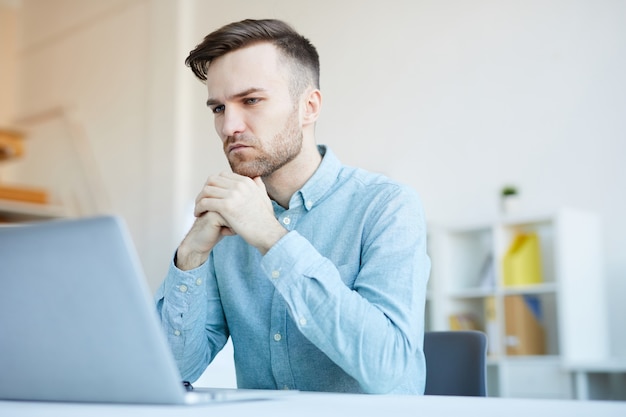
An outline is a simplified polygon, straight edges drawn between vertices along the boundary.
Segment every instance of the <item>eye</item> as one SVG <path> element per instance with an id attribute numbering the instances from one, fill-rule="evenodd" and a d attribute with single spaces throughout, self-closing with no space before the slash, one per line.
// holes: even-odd
<path id="1" fill-rule="evenodd" d="M 248 105 L 253 105 L 258 103 L 262 100 L 258 98 L 246 98 L 244 102 Z"/>
<path id="2" fill-rule="evenodd" d="M 214 107 L 213 106 L 212 111 L 215 115 L 216 114 L 222 113 L 224 111 L 225 107 L 224 105 L 219 105 Z"/>

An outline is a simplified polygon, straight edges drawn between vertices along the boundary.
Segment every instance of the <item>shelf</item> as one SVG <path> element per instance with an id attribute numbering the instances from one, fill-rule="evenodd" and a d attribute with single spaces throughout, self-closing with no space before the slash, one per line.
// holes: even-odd
<path id="1" fill-rule="evenodd" d="M 521 364 L 528 363 L 550 365 L 562 365 L 562 358 L 558 355 L 545 354 L 547 355 L 510 355 L 488 356 L 487 361 L 487 365 L 494 366 L 506 364 Z"/>
<path id="2" fill-rule="evenodd" d="M 526 362 L 531 362 L 535 363 L 538 362 L 542 362 L 546 364 L 561 364 L 561 359 L 559 355 L 503 355 L 496 358 L 496 361 L 500 363 L 505 362 L 511 362 L 515 363 Z"/>
<path id="3" fill-rule="evenodd" d="M 607 356 L 608 331 L 606 327 L 606 314 L 600 306 L 605 306 L 602 289 L 603 273 L 601 251 L 601 225 L 597 215 L 566 208 L 553 213 L 510 217 L 496 219 L 490 224 L 458 225 L 433 229 L 433 268 L 429 300 L 430 326 L 436 330 L 447 330 L 455 324 L 450 317 L 469 317 L 488 334 L 489 346 L 489 395 L 553 398 L 572 398 L 573 371 L 564 368 L 563 363 L 592 363 Z M 504 261 L 519 238 L 520 233 L 538 237 L 539 262 L 540 274 L 533 268 L 522 269 L 516 282 L 535 282 L 527 285 L 504 285 Z M 516 296 L 525 296 L 522 305 Z"/>
<path id="4" fill-rule="evenodd" d="M 533 226 L 539 224 L 551 223 L 556 216 L 552 214 L 536 214 L 534 215 L 515 216 L 507 217 L 503 218 L 500 224 L 507 227 L 521 227 L 529 225 Z"/>
<path id="5" fill-rule="evenodd" d="M 55 205 L 27 203 L 5 200 L 0 200 L 0 220 L 10 222 L 32 221 L 56 218 L 65 216 L 65 211 L 63 207 Z"/>
<path id="6" fill-rule="evenodd" d="M 547 282 L 547 283 L 527 285 L 528 286 L 519 286 L 501 287 L 498 291 L 503 295 L 511 295 L 534 294 L 544 294 L 553 293 L 557 291 L 557 284 L 553 282 Z"/>
<path id="7" fill-rule="evenodd" d="M 547 282 L 549 283 L 535 284 L 524 286 L 490 288 L 472 288 L 452 290 L 448 293 L 448 297 L 456 299 L 471 298 L 481 298 L 498 295 L 505 296 L 509 295 L 540 294 L 549 294 L 557 291 L 557 285 L 553 282 Z"/>
<path id="8" fill-rule="evenodd" d="M 448 295 L 451 298 L 457 299 L 472 298 L 482 298 L 494 295 L 496 291 L 492 288 L 469 288 L 465 289 L 452 290 Z"/>

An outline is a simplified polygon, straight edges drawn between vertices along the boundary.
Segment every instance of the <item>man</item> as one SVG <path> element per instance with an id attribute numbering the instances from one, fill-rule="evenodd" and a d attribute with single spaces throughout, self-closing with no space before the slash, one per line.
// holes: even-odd
<path id="1" fill-rule="evenodd" d="M 209 109 L 214 113 L 215 126 L 232 171 L 210 176 L 196 199 L 194 224 L 178 248 L 168 274 L 156 296 L 158 311 L 183 378 L 194 382 L 232 336 L 238 388 L 247 388 L 370 393 L 424 393 L 425 364 L 422 350 L 425 294 L 430 265 L 426 250 L 425 218 L 415 192 L 382 176 L 343 166 L 329 148 L 316 145 L 314 126 L 320 111 L 319 60 L 315 47 L 285 23 L 277 20 L 247 20 L 233 23 L 210 34 L 190 54 L 186 61 L 197 77 L 206 82 Z"/>

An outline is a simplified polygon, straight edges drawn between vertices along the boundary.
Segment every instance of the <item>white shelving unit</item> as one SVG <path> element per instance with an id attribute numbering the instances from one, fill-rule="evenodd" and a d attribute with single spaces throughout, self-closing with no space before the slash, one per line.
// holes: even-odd
<path id="1" fill-rule="evenodd" d="M 574 362 L 603 360 L 609 356 L 608 334 L 600 223 L 596 215 L 571 209 L 563 209 L 554 214 L 500 219 L 494 222 L 450 227 L 430 226 L 430 253 L 433 263 L 427 306 L 428 312 L 428 328 L 432 330 L 446 330 L 450 328 L 449 318 L 454 315 L 464 315 L 472 317 L 479 328 L 487 332 L 489 340 L 488 389 L 490 396 L 541 398 L 575 398 L 574 374 L 563 364 Z M 507 355 L 505 327 L 505 298 L 513 295 L 532 295 L 539 299 L 541 307 L 541 322 L 545 335 L 545 355 Z M 539 236 L 543 282 L 521 286 L 504 286 L 502 275 L 502 261 L 515 236 L 520 233 L 534 232 Z M 495 312 L 491 320 L 487 319 L 485 311 L 487 299 L 493 301 Z"/>
<path id="2" fill-rule="evenodd" d="M 60 206 L 18 202 L 0 199 L 0 223 L 17 223 L 37 221 L 48 220 L 56 218 L 65 217 L 67 214 L 64 208 Z"/>

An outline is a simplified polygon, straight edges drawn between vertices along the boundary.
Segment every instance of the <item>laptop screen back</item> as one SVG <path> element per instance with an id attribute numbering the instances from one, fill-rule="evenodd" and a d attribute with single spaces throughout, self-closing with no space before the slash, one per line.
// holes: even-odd
<path id="1" fill-rule="evenodd" d="M 77 220 L 62 220 L 23 226 L 0 227 L 0 399 L 146 403 L 182 403 L 184 394 L 179 375 L 161 330 L 154 305 L 129 235 L 120 219 L 115 217 L 101 217 Z"/>

